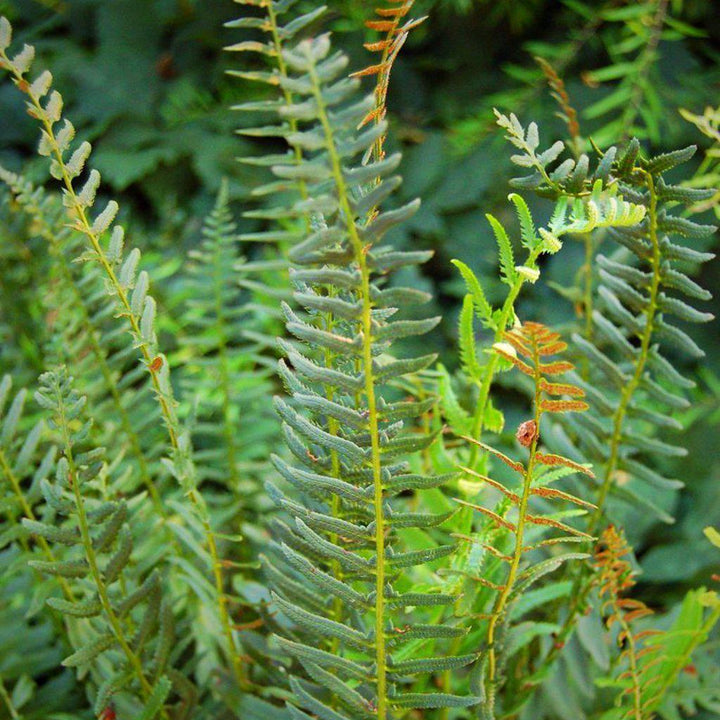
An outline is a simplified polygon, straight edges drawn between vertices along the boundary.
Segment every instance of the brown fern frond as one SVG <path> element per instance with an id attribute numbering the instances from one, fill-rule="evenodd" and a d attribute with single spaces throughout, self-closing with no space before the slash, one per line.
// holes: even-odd
<path id="1" fill-rule="evenodd" d="M 496 458 L 522 478 L 518 489 L 510 489 L 504 483 L 463 466 L 461 470 L 474 480 L 480 480 L 504 497 L 497 511 L 459 499 L 460 504 L 478 511 L 493 525 L 514 535 L 513 549 L 510 555 L 486 543 L 478 543 L 482 548 L 509 565 L 505 579 L 498 592 L 489 615 L 485 645 L 487 649 L 483 673 L 484 693 L 493 698 L 501 681 L 504 656 L 495 644 L 496 630 L 508 621 L 507 615 L 513 593 L 516 588 L 545 572 L 543 563 L 528 562 L 527 553 L 545 545 L 589 541 L 595 539 L 557 519 L 558 515 L 536 514 L 529 512 L 534 498 L 571 503 L 584 509 L 593 508 L 592 504 L 561 490 L 549 489 L 542 484 L 543 466 L 562 465 L 574 471 L 592 475 L 589 469 L 564 457 L 540 452 L 542 418 L 547 413 L 586 410 L 588 405 L 579 399 L 550 399 L 546 396 L 580 398 L 585 395 L 582 389 L 568 382 L 553 383 L 545 375 L 558 375 L 574 368 L 571 363 L 563 361 L 545 363 L 540 360 L 567 349 L 559 334 L 538 323 L 528 322 L 505 333 L 502 342 L 495 343 L 492 350 L 509 361 L 521 372 L 533 379 L 534 390 L 533 417 L 520 424 L 515 438 L 529 456 L 523 461 L 517 461 L 477 439 L 462 435 L 464 440 Z M 565 560 L 581 559 L 588 556 L 579 553 L 569 553 L 561 556 Z M 543 539 L 528 545 L 524 543 L 526 536 L 539 536 Z M 477 582 L 492 589 L 493 584 L 486 579 L 476 578 Z"/>
<path id="2" fill-rule="evenodd" d="M 620 658 L 628 666 L 617 678 L 628 681 L 628 686 L 621 692 L 621 697 L 628 696 L 632 698 L 632 705 L 624 716 L 636 720 L 648 720 L 649 716 L 645 711 L 647 699 L 648 683 L 644 683 L 643 674 L 655 660 L 641 664 L 639 661 L 645 656 L 656 652 L 657 648 L 649 644 L 643 645 L 642 641 L 655 634 L 647 631 L 635 632 L 633 625 L 636 621 L 654 613 L 641 601 L 624 595 L 635 586 L 634 572 L 630 563 L 627 559 L 631 549 L 623 533 L 611 525 L 602 534 L 595 556 L 595 565 L 598 571 L 598 582 L 600 597 L 605 599 L 600 610 L 605 616 L 605 625 L 609 629 L 616 625 L 619 627 L 617 642 L 621 649 Z"/>
<path id="3" fill-rule="evenodd" d="M 539 56 L 535 56 L 535 60 L 544 74 L 549 86 L 551 90 L 551 95 L 558 103 L 560 110 L 556 115 L 563 120 L 566 125 L 574 148 L 579 152 L 580 129 L 577 117 L 577 113 L 572 105 L 563 80 L 552 65 L 547 61 Z"/>
<path id="4" fill-rule="evenodd" d="M 420 25 L 427 17 L 405 20 L 415 0 L 386 0 L 390 7 L 379 7 L 374 10 L 378 18 L 366 21 L 365 27 L 384 34 L 379 41 L 365 43 L 364 46 L 368 51 L 380 54 L 380 61 L 352 74 L 352 77 L 376 76 L 375 97 L 375 104 L 372 110 L 364 117 L 359 126 L 359 128 L 371 122 L 380 122 L 385 119 L 387 112 L 386 104 L 391 72 L 395 61 L 411 30 Z M 376 161 L 384 157 L 385 134 L 383 134 L 373 145 L 372 154 Z"/>

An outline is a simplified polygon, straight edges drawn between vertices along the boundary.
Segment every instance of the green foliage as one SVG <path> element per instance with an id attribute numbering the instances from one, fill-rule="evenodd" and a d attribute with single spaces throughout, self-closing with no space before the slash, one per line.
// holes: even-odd
<path id="1" fill-rule="evenodd" d="M 372 10 L 351 0 L 325 8 L 305 0 L 238 0 L 240 18 L 218 2 L 83 4 L 44 3 L 33 10 L 12 0 L 2 4 L 19 31 L 0 18 L 0 112 L 11 119 L 0 189 L 0 374 L 0 718 L 407 720 L 677 719 L 717 711 L 717 581 L 701 528 L 716 524 L 717 380 L 710 364 L 718 356 L 709 307 L 714 235 L 703 214 L 716 209 L 715 147 L 696 165 L 683 137 L 694 132 L 670 103 L 702 108 L 714 77 L 709 46 L 696 29 L 709 12 L 700 6 L 652 0 L 634 5 L 516 3 L 505 8 L 393 0 Z M 226 79 L 198 51 L 204 34 L 212 52 L 225 43 L 235 62 Z M 540 70 L 510 66 L 511 83 L 495 70 L 525 42 Z M 495 125 L 505 135 L 522 176 L 507 180 L 502 144 L 481 139 Z M 712 109 L 682 116 L 714 142 L 717 122 Z M 41 34 L 54 78 L 21 40 Z M 39 158 L 27 159 L 32 142 L 17 99 L 40 129 Z M 540 98 L 546 78 L 562 123 L 544 122 L 556 107 Z M 355 33 L 364 24 L 371 66 Z M 470 60 L 470 36 L 487 51 Z M 685 68 L 680 90 L 672 62 Z"/>

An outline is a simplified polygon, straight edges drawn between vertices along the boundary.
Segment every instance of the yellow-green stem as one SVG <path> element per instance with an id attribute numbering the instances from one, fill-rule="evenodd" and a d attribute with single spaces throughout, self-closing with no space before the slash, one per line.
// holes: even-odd
<path id="1" fill-rule="evenodd" d="M 373 474 L 375 527 L 376 570 L 375 627 L 377 714 L 378 720 L 387 720 L 387 695 L 385 621 L 385 525 L 383 507 L 384 500 L 379 435 L 379 424 L 376 400 L 372 356 L 372 304 L 370 294 L 370 273 L 366 257 L 366 250 L 353 219 L 353 213 L 338 151 L 335 145 L 334 138 L 315 68 L 311 66 L 309 72 L 314 88 L 314 96 L 318 106 L 318 116 L 324 131 L 326 148 L 330 158 L 334 181 L 336 185 L 341 212 L 345 218 L 348 234 L 361 275 L 360 292 L 362 303 L 361 329 L 362 335 L 362 359 L 365 378 L 365 391 L 368 408 L 368 426 L 371 443 L 371 466 Z"/>
<path id="2" fill-rule="evenodd" d="M 531 490 L 533 473 L 538 443 L 541 414 L 541 390 L 540 359 L 538 354 L 536 342 L 533 338 L 533 358 L 535 391 L 534 402 L 534 419 L 536 431 L 530 447 L 530 452 L 523 479 L 523 488 L 518 507 L 518 514 L 515 532 L 515 543 L 512 558 L 505 583 L 502 590 L 498 596 L 489 621 L 487 635 L 488 661 L 487 681 L 490 687 L 495 683 L 497 669 L 494 642 L 495 628 L 505 612 L 508 599 L 513 591 L 523 553 L 524 541 L 524 531 L 527 520 L 527 511 Z"/>

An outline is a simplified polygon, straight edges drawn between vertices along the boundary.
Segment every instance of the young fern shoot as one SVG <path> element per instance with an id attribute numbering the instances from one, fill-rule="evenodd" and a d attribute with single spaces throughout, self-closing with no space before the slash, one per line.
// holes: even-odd
<path id="1" fill-rule="evenodd" d="M 549 168 L 564 150 L 564 143 L 558 141 L 545 151 L 538 152 L 540 142 L 537 124 L 531 123 L 526 130 L 514 115 L 506 116 L 496 111 L 498 125 L 506 131 L 508 139 L 522 153 L 512 157 L 517 164 L 533 169 L 533 175 L 513 183 L 518 187 L 534 187 L 542 183 L 544 192 L 555 198 L 555 206 L 547 227 L 537 228 L 526 202 L 518 193 L 510 193 L 509 200 L 513 203 L 520 227 L 521 246 L 528 252 L 522 264 L 517 264 L 509 234 L 500 222 L 492 215 L 486 215 L 498 245 L 501 279 L 510 288 L 501 307 L 493 308 L 488 301 L 480 280 L 467 265 L 458 260 L 452 262 L 460 270 L 468 289 L 460 315 L 459 345 L 463 367 L 467 376 L 478 388 L 478 397 L 472 417 L 467 422 L 473 437 L 480 438 L 484 428 L 498 429 L 501 425 L 499 414 L 490 403 L 490 392 L 496 373 L 504 367 L 499 354 L 491 353 L 485 363 L 479 363 L 474 336 L 475 315 L 491 333 L 493 344 L 502 341 L 503 335 L 515 320 L 515 305 L 524 285 L 536 283 L 540 276 L 538 261 L 541 255 L 553 255 L 561 250 L 564 237 L 570 235 L 588 236 L 596 230 L 614 228 L 632 228 L 641 223 L 647 213 L 644 205 L 625 200 L 618 192 L 617 185 L 608 180 L 609 164 L 601 164 L 592 177 L 588 178 L 588 157 L 583 155 L 576 161 L 568 159 L 555 169 Z M 470 465 L 478 461 L 477 446 L 472 446 Z M 567 179 L 565 186 L 559 181 Z"/>

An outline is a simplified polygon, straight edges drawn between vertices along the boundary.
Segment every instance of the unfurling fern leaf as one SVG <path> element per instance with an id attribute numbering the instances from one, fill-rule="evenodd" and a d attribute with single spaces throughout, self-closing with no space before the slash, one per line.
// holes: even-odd
<path id="1" fill-rule="evenodd" d="M 312 212 L 313 230 L 290 250 L 296 303 L 304 312 L 285 305 L 287 331 L 296 341 L 281 343 L 286 355 L 280 372 L 293 400 L 276 399 L 293 465 L 278 455 L 272 459 L 290 492 L 270 483 L 267 490 L 291 520 L 276 525 L 277 548 L 267 559 L 267 571 L 283 621 L 278 627 L 278 645 L 290 662 L 291 717 L 390 718 L 394 709 L 469 706 L 478 699 L 425 690 L 428 681 L 410 679 L 469 663 L 473 657 L 426 657 L 407 662 L 403 648 L 421 638 L 451 637 L 463 633 L 460 627 L 423 623 L 422 618 L 454 600 L 425 586 L 431 577 L 424 566 L 454 551 L 452 545 L 437 544 L 435 529 L 449 513 L 406 512 L 391 499 L 399 493 L 440 485 L 449 478 L 417 475 L 403 458 L 429 445 L 434 438 L 402 431 L 423 409 L 418 403 L 394 401 L 388 391 L 391 383 L 434 362 L 434 356 L 397 360 L 388 353 L 393 340 L 425 333 L 438 321 L 394 319 L 398 306 L 417 303 L 417 291 L 385 287 L 384 277 L 392 269 L 424 261 L 428 254 L 395 252 L 381 243 L 388 230 L 414 213 L 417 203 L 380 213 L 366 222 L 367 212 L 399 183 L 390 174 L 398 162 L 380 161 L 365 167 L 356 163 L 385 129 L 383 122 L 357 134 L 355 128 L 375 102 L 373 96 L 356 101 L 357 82 L 341 78 L 347 58 L 330 52 L 329 37 L 323 36 L 283 51 L 283 59 L 292 76 L 278 81 L 294 91 L 298 101 L 278 109 L 281 116 L 298 120 L 298 132 L 285 132 L 286 141 L 305 155 L 294 174 L 305 179 L 311 200 L 297 202 L 289 211 L 290 218 Z M 425 548 L 405 550 L 401 538 L 411 528 L 425 539 Z M 289 166 L 278 165 L 272 171 L 281 178 Z M 423 577 L 422 590 L 412 579 Z"/>
<path id="2" fill-rule="evenodd" d="M 496 374 L 501 368 L 500 355 L 491 353 L 485 363 L 479 362 L 479 354 L 475 349 L 471 303 L 480 321 L 491 333 L 489 345 L 499 342 L 515 317 L 515 305 L 524 284 L 537 282 L 540 276 L 538 261 L 541 255 L 557 254 L 562 248 L 562 237 L 573 235 L 587 237 L 597 229 L 620 228 L 635 228 L 647 214 L 644 205 L 626 200 L 618 193 L 617 185 L 609 181 L 606 168 L 599 168 L 592 178 L 588 178 L 589 158 L 583 154 L 576 160 L 569 159 L 552 169 L 565 147 L 560 140 L 547 150 L 539 152 L 540 138 L 535 122 L 524 128 L 515 115 L 506 116 L 496 111 L 498 125 L 506 131 L 508 140 L 522 153 L 512 157 L 519 166 L 533 169 L 532 175 L 513 182 L 517 187 L 533 187 L 556 200 L 548 226 L 537 228 L 526 202 L 518 193 L 509 194 L 518 219 L 522 247 L 528 252 L 522 264 L 516 264 L 513 246 L 507 231 L 494 216 L 486 215 L 498 245 L 501 277 L 509 289 L 501 307 L 493 308 L 487 300 L 480 281 L 468 266 L 458 260 L 452 261 L 460 271 L 467 286 L 468 295 L 460 317 L 460 343 L 461 357 L 467 377 L 479 388 L 473 416 L 473 436 L 480 438 L 490 414 L 490 392 Z M 477 445 L 471 448 L 470 465 L 477 461 Z"/>
<path id="3" fill-rule="evenodd" d="M 588 468 L 559 455 L 540 450 L 543 415 L 586 411 L 588 406 L 583 399 L 585 393 L 578 386 L 557 379 L 573 368 L 572 363 L 550 357 L 568 349 L 559 335 L 536 323 L 526 323 L 504 334 L 504 342 L 495 345 L 493 350 L 532 380 L 534 400 L 533 418 L 521 424 L 516 435 L 518 442 L 530 452 L 527 461 L 518 461 L 472 437 L 463 438 L 498 460 L 519 478 L 519 486 L 514 488 L 499 480 L 480 474 L 468 467 L 461 468 L 469 477 L 501 493 L 499 505 L 494 509 L 465 501 L 458 501 L 481 513 L 498 531 L 491 546 L 483 542 L 483 548 L 499 561 L 496 575 L 475 578 L 491 592 L 491 609 L 486 614 L 486 631 L 475 682 L 482 699 L 481 710 L 483 718 L 495 718 L 496 693 L 502 685 L 505 663 L 518 648 L 518 640 L 513 635 L 513 607 L 531 585 L 566 561 L 585 558 L 586 554 L 578 553 L 544 556 L 542 550 L 560 543 L 592 540 L 588 534 L 562 521 L 563 513 L 549 513 L 545 506 L 556 502 L 569 503 L 577 508 L 565 514 L 573 516 L 593 508 L 592 504 L 569 493 L 549 486 L 557 479 L 557 469 L 594 476 Z M 540 511 L 531 508 L 532 503 L 538 503 Z"/>

